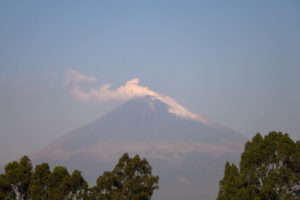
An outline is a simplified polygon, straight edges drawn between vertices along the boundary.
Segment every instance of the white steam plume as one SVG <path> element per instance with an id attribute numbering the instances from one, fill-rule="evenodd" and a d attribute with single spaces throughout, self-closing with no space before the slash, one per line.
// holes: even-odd
<path id="1" fill-rule="evenodd" d="M 147 87 L 139 85 L 139 78 L 134 78 L 126 82 L 126 84 L 121 86 L 115 90 L 110 90 L 110 84 L 105 84 L 96 88 L 85 90 L 81 87 L 81 83 L 86 82 L 95 82 L 97 79 L 94 77 L 90 77 L 72 69 L 68 69 L 65 73 L 65 80 L 64 85 L 70 87 L 73 96 L 79 100 L 86 101 L 95 100 L 100 102 L 115 101 L 126 101 L 133 98 L 138 97 L 150 96 L 154 99 L 156 99 L 168 105 L 169 107 L 169 112 L 180 117 L 203 121 L 202 122 L 206 123 L 205 119 L 191 112 L 176 102 L 175 100 L 168 96 L 163 95 L 152 90 Z"/>

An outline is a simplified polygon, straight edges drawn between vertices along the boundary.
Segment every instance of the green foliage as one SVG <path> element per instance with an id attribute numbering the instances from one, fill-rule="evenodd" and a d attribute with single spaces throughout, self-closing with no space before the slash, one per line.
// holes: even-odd
<path id="1" fill-rule="evenodd" d="M 95 200 L 108 199 L 121 200 L 125 199 L 136 200 L 150 200 L 154 190 L 158 189 L 158 176 L 152 176 L 152 170 L 150 165 L 145 159 L 141 159 L 137 156 L 129 158 L 128 154 L 124 154 L 112 172 L 106 172 L 98 178 L 97 185 L 89 189 L 87 182 L 82 176 L 80 171 L 74 170 L 71 175 L 64 166 L 56 166 L 51 173 L 50 166 L 46 163 L 43 163 L 35 167 L 34 171 L 32 171 L 32 165 L 30 159 L 26 156 L 22 157 L 19 162 L 15 161 L 8 163 L 5 167 L 5 174 L 0 174 L 0 200 L 14 200 L 12 199 L 21 200 Z"/>
<path id="2" fill-rule="evenodd" d="M 70 194 L 71 199 L 75 199 L 78 200 L 83 199 L 87 199 L 88 195 L 88 185 L 87 183 L 82 176 L 80 171 L 76 170 L 74 170 L 71 177 L 71 196 Z"/>
<path id="3" fill-rule="evenodd" d="M 238 189 L 241 183 L 240 184 L 239 173 L 238 169 L 234 164 L 230 165 L 227 161 L 226 163 L 224 172 L 224 176 L 223 180 L 220 181 L 220 188 L 218 200 L 236 199 L 240 199 L 238 198 L 233 198 L 237 192 Z M 224 195 L 219 195 L 222 194 Z"/>
<path id="4" fill-rule="evenodd" d="M 32 165 L 30 159 L 26 156 L 25 156 L 20 159 L 20 162 L 15 161 L 7 164 L 5 167 L 5 175 L 11 187 L 10 196 L 10 198 L 17 199 L 28 199 L 29 194 L 29 190 L 28 192 L 31 177 L 32 173 Z"/>
<path id="5" fill-rule="evenodd" d="M 21 169 L 22 177 L 23 175 L 21 182 L 20 193 L 22 194 L 21 197 L 23 199 L 27 199 L 29 196 L 29 187 L 32 174 L 32 165 L 31 161 L 27 156 L 23 156 L 20 160 L 19 165 Z"/>
<path id="6" fill-rule="evenodd" d="M 104 172 L 102 176 L 97 179 L 97 185 L 95 188 L 95 199 L 104 200 L 112 200 L 116 199 L 121 200 L 150 200 L 154 190 L 158 190 L 158 186 L 159 176 L 152 176 L 152 169 L 149 163 L 144 159 L 142 159 L 137 155 L 132 158 L 131 159 L 126 152 L 120 159 L 118 164 L 115 167 L 113 171 L 109 172 Z"/>
<path id="7" fill-rule="evenodd" d="M 1 200 L 4 199 L 9 196 L 10 192 L 12 189 L 10 184 L 6 176 L 2 174 L 0 174 L 0 198 Z"/>
<path id="8" fill-rule="evenodd" d="M 87 199 L 88 184 L 87 183 L 82 176 L 80 171 L 76 170 L 73 171 L 72 175 L 69 174 L 67 169 L 66 168 L 62 166 L 57 166 L 59 167 L 55 167 L 53 171 L 49 176 L 48 182 L 49 186 L 49 190 L 48 195 L 49 195 L 49 199 L 57 200 L 66 199 Z"/>
<path id="9" fill-rule="evenodd" d="M 50 168 L 48 164 L 47 163 L 43 163 L 41 164 L 36 166 L 33 174 L 30 186 L 30 195 L 32 199 L 41 200 L 46 200 L 48 199 L 48 195 L 49 183 L 48 178 L 51 172 L 50 173 Z"/>
<path id="10" fill-rule="evenodd" d="M 219 188 L 218 200 L 237 199 L 242 199 L 279 200 L 283 199 L 290 200 L 295 200 L 300 199 L 300 142 L 298 141 L 295 143 L 287 134 L 283 134 L 279 132 L 270 132 L 269 134 L 263 137 L 258 133 L 253 137 L 252 141 L 248 141 L 245 145 L 245 149 L 241 156 L 240 166 L 240 170 L 233 164 L 226 163 L 224 173 L 224 178 L 220 181 Z"/>
<path id="11" fill-rule="evenodd" d="M 61 166 L 56 166 L 53 171 L 49 176 L 48 182 L 49 186 L 49 191 L 48 196 L 49 194 L 49 199 L 57 200 L 62 199 L 66 195 L 63 193 L 67 192 L 63 190 L 66 190 L 67 180 L 69 176 L 68 170 L 65 167 Z"/>

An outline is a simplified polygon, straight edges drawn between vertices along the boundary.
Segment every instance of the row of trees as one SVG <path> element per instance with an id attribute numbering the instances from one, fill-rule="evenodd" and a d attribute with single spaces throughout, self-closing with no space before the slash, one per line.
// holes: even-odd
<path id="1" fill-rule="evenodd" d="M 49 166 L 46 162 L 36 166 L 34 171 L 30 160 L 27 156 L 22 157 L 19 162 L 16 161 L 8 163 L 5 167 L 5 173 L 0 175 L 0 200 L 12 199 L 21 200 L 100 200 L 150 200 L 153 192 L 158 189 L 159 176 L 152 176 L 152 168 L 146 159 L 142 159 L 137 155 L 131 158 L 126 152 L 120 159 L 118 163 L 112 171 L 104 172 L 103 175 L 98 177 L 96 186 L 92 187 L 89 187 L 87 182 L 82 176 L 80 171 L 74 170 L 71 175 L 64 166 L 57 166 L 51 171 Z"/>
<path id="2" fill-rule="evenodd" d="M 263 137 L 258 133 L 253 139 L 245 144 L 245 149 L 241 156 L 241 160 L 238 168 L 235 164 L 226 163 L 224 173 L 224 177 L 219 184 L 219 191 L 217 200 L 295 200 L 300 199 L 300 141 L 294 142 L 287 134 L 283 134 L 280 132 L 270 132 L 269 134 Z"/>

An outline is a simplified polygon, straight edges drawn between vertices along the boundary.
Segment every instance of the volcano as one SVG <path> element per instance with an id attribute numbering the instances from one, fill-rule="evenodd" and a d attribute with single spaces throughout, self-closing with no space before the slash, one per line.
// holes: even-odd
<path id="1" fill-rule="evenodd" d="M 64 165 L 70 169 L 79 169 L 91 185 L 95 184 L 96 178 L 105 171 L 112 170 L 121 155 L 126 152 L 132 155 L 137 154 L 147 159 L 153 167 L 153 174 L 160 176 L 160 190 L 154 194 L 153 200 L 184 199 L 188 200 L 201 199 L 215 199 L 217 195 L 218 181 L 222 176 L 224 164 L 227 160 L 232 162 L 237 161 L 242 150 L 245 139 L 241 134 L 229 128 L 217 124 L 200 115 L 196 115 L 173 101 L 152 96 L 145 96 L 131 99 L 104 116 L 85 126 L 75 130 L 58 139 L 48 146 L 30 156 L 34 164 L 47 162 L 51 165 Z"/>

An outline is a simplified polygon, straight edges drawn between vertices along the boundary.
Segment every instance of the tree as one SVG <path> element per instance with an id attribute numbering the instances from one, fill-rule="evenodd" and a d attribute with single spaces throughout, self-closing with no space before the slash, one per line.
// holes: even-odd
<path id="1" fill-rule="evenodd" d="M 56 166 L 51 174 L 50 174 L 48 179 L 49 183 L 49 187 L 48 198 L 54 200 L 60 200 L 65 199 L 68 197 L 67 196 L 71 190 L 71 186 L 70 176 L 68 170 L 63 166 L 57 166 L 57 168 Z"/>
<path id="2" fill-rule="evenodd" d="M 80 171 L 74 170 L 71 176 L 69 174 L 66 168 L 62 166 L 58 166 L 54 168 L 53 172 L 51 173 L 48 163 L 43 163 L 36 166 L 34 172 L 32 176 L 30 187 L 30 198 L 33 200 L 61 199 L 69 199 L 76 200 L 87 199 L 88 184 L 87 183 L 82 176 Z"/>
<path id="3" fill-rule="evenodd" d="M 28 199 L 29 197 L 29 187 L 32 174 L 32 165 L 31 161 L 27 156 L 23 156 L 20 160 L 19 165 L 21 169 L 21 172 L 23 176 L 21 182 L 20 192 L 21 194 L 21 199 Z"/>
<path id="4" fill-rule="evenodd" d="M 232 199 L 236 199 L 232 197 L 234 197 L 240 185 L 239 172 L 238 168 L 233 164 L 231 166 L 230 163 L 226 162 L 224 173 L 224 177 L 220 182 L 220 186 L 219 195 L 217 199 L 218 200 L 223 200 Z"/>
<path id="5" fill-rule="evenodd" d="M 20 160 L 20 162 L 15 161 L 8 163 L 5 167 L 5 176 L 6 176 L 11 188 L 11 198 L 18 199 L 28 199 L 29 195 L 29 189 L 30 181 L 32 173 L 32 165 L 30 160 L 27 156 L 23 156 Z"/>
<path id="6" fill-rule="evenodd" d="M 88 195 L 88 185 L 87 183 L 82 176 L 80 171 L 76 170 L 74 170 L 71 177 L 72 184 L 71 187 L 71 199 L 81 200 L 82 199 L 87 199 Z"/>
<path id="7" fill-rule="evenodd" d="M 104 174 L 97 179 L 97 185 L 89 189 L 87 182 L 82 176 L 80 171 L 74 170 L 71 176 L 65 166 L 56 166 L 51 173 L 48 163 L 43 163 L 35 167 L 34 171 L 32 171 L 32 165 L 30 160 L 27 156 L 23 156 L 19 162 L 15 161 L 8 163 L 5 167 L 5 174 L 0 174 L 0 200 L 6 200 L 10 199 L 21 200 L 98 200 L 150 200 L 154 190 L 158 189 L 159 176 L 152 176 L 152 169 L 149 163 L 144 159 L 142 159 L 137 155 L 132 158 L 130 158 L 127 153 L 120 158 L 119 162 L 111 172 L 104 172 Z"/>
<path id="8" fill-rule="evenodd" d="M 115 167 L 112 172 L 104 172 L 102 176 L 99 176 L 96 187 L 94 189 L 94 199 L 104 200 L 116 200 L 114 199 L 123 200 L 150 200 L 153 192 L 159 188 L 158 184 L 159 180 L 159 176 L 152 176 L 152 169 L 150 165 L 146 159 L 142 159 L 137 155 L 132 158 L 130 158 L 126 152 L 120 159 L 118 163 Z"/>
<path id="9" fill-rule="evenodd" d="M 288 134 L 283 134 L 280 132 L 271 132 L 263 138 L 259 133 L 253 137 L 252 142 L 248 141 L 245 145 L 245 149 L 241 156 L 240 169 L 237 169 L 234 164 L 225 163 L 224 177 L 220 182 L 218 200 L 237 199 L 248 199 L 275 200 L 280 199 L 293 200 L 300 199 L 300 141 L 295 142 L 289 138 Z"/>
<path id="10" fill-rule="evenodd" d="M 7 198 L 12 190 L 11 186 L 6 176 L 2 174 L 0 174 L 0 200 Z"/>
<path id="11" fill-rule="evenodd" d="M 48 198 L 49 183 L 48 178 L 51 172 L 50 173 L 50 168 L 48 164 L 47 163 L 43 163 L 41 164 L 36 166 L 33 174 L 30 186 L 30 197 L 34 200 L 47 200 Z"/>

